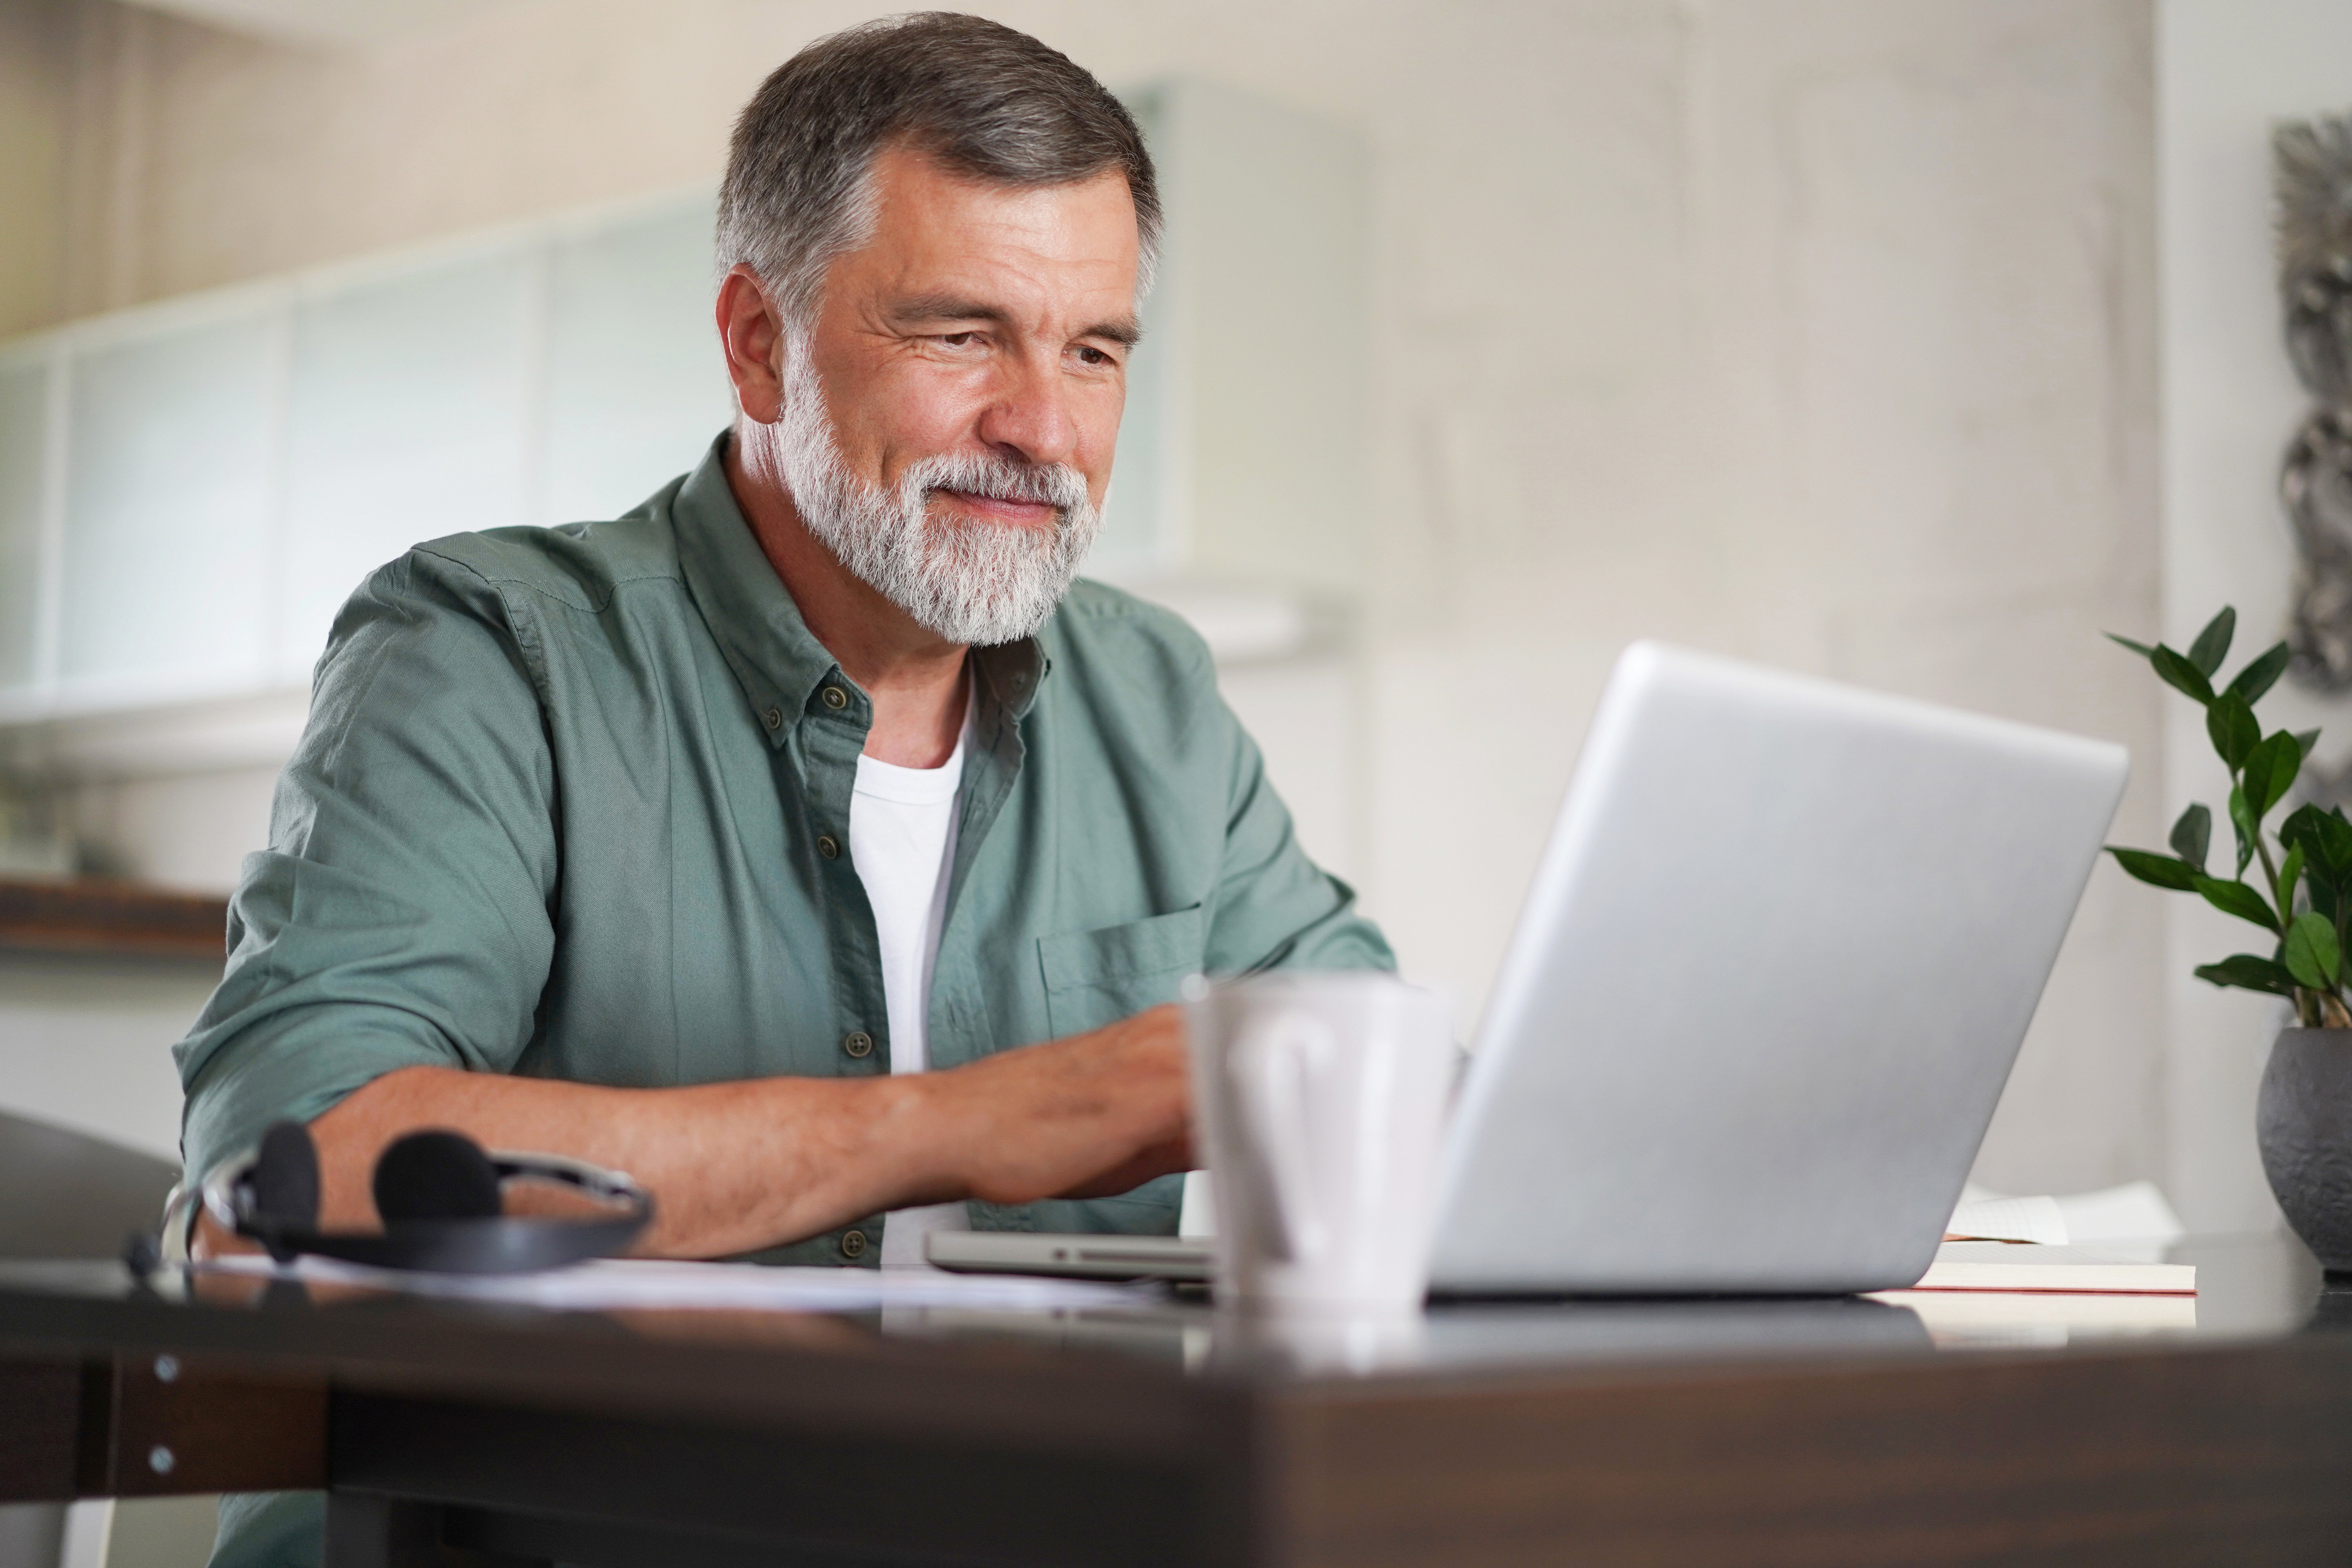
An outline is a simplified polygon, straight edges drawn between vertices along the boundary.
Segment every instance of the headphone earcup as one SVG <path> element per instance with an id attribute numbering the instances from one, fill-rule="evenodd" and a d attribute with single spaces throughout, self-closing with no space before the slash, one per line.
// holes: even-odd
<path id="1" fill-rule="evenodd" d="M 488 1155 L 473 1140 L 453 1131 L 433 1130 L 410 1133 L 391 1143 L 378 1158 L 371 1187 L 378 1213 L 386 1226 L 407 1221 L 491 1218 L 502 1214 L 499 1175 Z"/>
<path id="2" fill-rule="evenodd" d="M 304 1124 L 289 1120 L 272 1123 L 264 1133 L 247 1179 L 253 1214 L 280 1226 L 306 1231 L 316 1227 L 320 1194 L 320 1171 L 315 1145 Z"/>

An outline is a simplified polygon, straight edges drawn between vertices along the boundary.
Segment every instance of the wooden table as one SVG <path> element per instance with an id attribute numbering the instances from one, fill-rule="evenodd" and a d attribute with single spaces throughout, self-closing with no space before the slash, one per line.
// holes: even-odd
<path id="1" fill-rule="evenodd" d="M 2201 1268 L 2195 1329 L 2105 1335 L 2024 1314 L 2010 1329 L 1941 1335 L 1909 1308 L 1858 1300 L 1463 1306 L 1433 1310 L 1417 1336 L 1344 1330 L 1287 1335 L 1181 1302 L 1040 1318 L 933 1311 L 891 1318 L 699 1312 L 559 1313 L 384 1297 L 317 1300 L 299 1286 L 215 1281 L 194 1300 L 173 1279 L 145 1290 L 110 1264 L 0 1267 L 0 1500 L 328 1486 L 333 1566 L 550 1561 L 592 1564 L 2000 1564 L 2340 1563 L 2352 1560 L 2352 1312 L 2287 1241 L 2204 1243 L 2175 1253 Z"/>

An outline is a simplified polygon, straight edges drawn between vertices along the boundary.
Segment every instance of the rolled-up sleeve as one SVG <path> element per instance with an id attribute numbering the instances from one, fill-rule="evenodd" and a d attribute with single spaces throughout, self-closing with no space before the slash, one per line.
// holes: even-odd
<path id="1" fill-rule="evenodd" d="M 557 787 L 541 704 L 524 645 L 499 590 L 456 563 L 416 552 L 373 574 L 342 610 L 316 677 L 309 726 L 274 797 L 269 848 L 247 858 L 229 912 L 229 963 L 222 984 L 175 1055 L 185 1092 L 183 1150 L 187 1170 L 198 1175 L 250 1143 L 277 1118 L 311 1119 L 378 1076 L 414 1064 L 511 1071 L 530 1039 L 555 942 L 550 905 L 558 873 Z"/>

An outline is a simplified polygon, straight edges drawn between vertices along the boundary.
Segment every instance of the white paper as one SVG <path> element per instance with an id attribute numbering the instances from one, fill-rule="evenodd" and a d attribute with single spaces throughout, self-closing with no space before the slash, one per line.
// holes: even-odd
<path id="1" fill-rule="evenodd" d="M 2187 1234 L 2158 1187 L 2145 1180 L 2085 1194 L 2023 1198 L 2009 1197 L 1969 1184 L 1946 1228 L 1948 1234 L 1979 1239 L 2061 1245 L 2134 1242 L 2162 1247 Z"/>
<path id="2" fill-rule="evenodd" d="M 2046 1196 L 1963 1200 L 1956 1208 L 1946 1226 L 1947 1235 L 1976 1239 L 2063 1246 L 2070 1241 L 2069 1226 L 2056 1199 Z"/>
<path id="3" fill-rule="evenodd" d="M 283 1269 L 259 1255 L 236 1255 L 192 1265 L 194 1270 L 264 1277 L 278 1275 L 312 1282 L 431 1296 L 572 1310 L 709 1309 L 845 1312 L 914 1307 L 958 1307 L 1002 1311 L 1048 1311 L 1126 1305 L 1156 1298 L 1151 1287 L 1012 1276 L 653 1260 L 598 1259 L 560 1269 L 524 1275 L 450 1274 L 368 1268 L 307 1255 Z"/>

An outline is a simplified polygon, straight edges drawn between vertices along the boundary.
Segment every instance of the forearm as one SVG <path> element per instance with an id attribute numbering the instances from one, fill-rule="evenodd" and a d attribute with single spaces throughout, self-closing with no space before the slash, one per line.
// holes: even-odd
<path id="1" fill-rule="evenodd" d="M 923 1110 L 903 1079 L 771 1079 L 662 1089 L 625 1089 L 436 1068 L 414 1068 L 385 1075 L 358 1090 L 311 1123 L 322 1166 L 321 1224 L 328 1228 L 370 1228 L 377 1223 L 369 1181 L 382 1149 L 403 1134 L 423 1128 L 454 1128 L 488 1148 L 563 1154 L 627 1172 L 656 1196 L 656 1217 L 635 1250 L 651 1256 L 719 1257 L 796 1239 L 945 1184 L 919 1131 Z"/>
<path id="2" fill-rule="evenodd" d="M 486 1147 L 563 1154 L 627 1172 L 656 1196 L 657 1216 L 637 1250 L 660 1257 L 719 1257 L 789 1242 L 888 1208 L 974 1196 L 1010 1204 L 1049 1196 L 1120 1191 L 1189 1163 L 1189 1106 L 1175 1010 L 1165 1007 L 1083 1037 L 1012 1051 L 948 1072 L 855 1080 L 780 1078 L 662 1089 L 626 1089 L 421 1066 L 375 1079 L 310 1123 L 322 1169 L 321 1224 L 328 1229 L 371 1228 L 377 1223 L 369 1182 L 381 1151 L 401 1134 L 425 1128 L 456 1129 Z"/>

